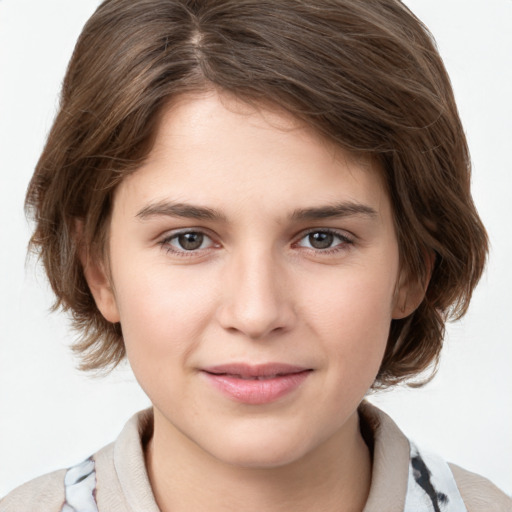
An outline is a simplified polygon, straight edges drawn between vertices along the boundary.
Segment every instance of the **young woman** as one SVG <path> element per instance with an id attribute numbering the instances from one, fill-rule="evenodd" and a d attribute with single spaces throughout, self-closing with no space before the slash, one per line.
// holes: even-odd
<path id="1" fill-rule="evenodd" d="M 350 511 L 510 511 L 512 501 L 487 480 L 431 455 L 409 442 L 388 416 L 363 400 L 369 390 L 396 385 L 427 370 L 439 357 L 446 318 L 463 315 L 484 266 L 488 239 L 470 198 L 468 150 L 448 79 L 429 33 L 398 0 L 358 1 L 152 0 L 106 0 L 82 31 L 63 85 L 60 108 L 27 194 L 27 205 L 37 224 L 31 244 L 39 251 L 59 305 L 70 311 L 83 336 L 75 348 L 82 356 L 84 369 L 109 368 L 126 357 L 153 406 L 128 422 L 118 440 L 77 465 L 36 479 L 9 494 L 0 504 L 0 510 L 93 511 L 295 510 Z"/>

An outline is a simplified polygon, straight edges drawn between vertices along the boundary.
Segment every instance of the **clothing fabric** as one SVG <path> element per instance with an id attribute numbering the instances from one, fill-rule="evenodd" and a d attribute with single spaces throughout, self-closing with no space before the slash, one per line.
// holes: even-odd
<path id="1" fill-rule="evenodd" d="M 415 512 L 421 510 L 427 512 L 467 512 L 453 475 L 447 463 L 438 456 L 421 451 L 415 444 L 411 443 L 408 481 L 404 512 Z"/>
<path id="2" fill-rule="evenodd" d="M 365 402 L 360 408 L 361 430 L 373 453 L 372 481 L 369 496 L 363 512 L 512 512 L 512 500 L 486 479 L 445 462 L 441 459 L 425 452 L 409 441 L 387 415 L 375 407 Z M 110 444 L 85 461 L 70 469 L 57 471 L 36 479 L 16 489 L 0 501 L 0 512 L 159 512 L 145 468 L 143 445 L 151 434 L 153 417 L 150 409 L 136 415 L 128 422 L 115 443 Z"/>
<path id="3" fill-rule="evenodd" d="M 416 512 L 420 511 L 431 512 L 468 512 L 458 490 L 454 477 L 447 464 L 440 458 L 434 455 L 421 453 L 415 444 L 411 444 L 411 450 L 408 482 L 404 512 Z M 95 465 L 93 458 L 89 458 L 83 462 L 67 470 L 64 482 L 66 500 L 60 512 L 99 512 L 95 498 L 96 488 Z"/>

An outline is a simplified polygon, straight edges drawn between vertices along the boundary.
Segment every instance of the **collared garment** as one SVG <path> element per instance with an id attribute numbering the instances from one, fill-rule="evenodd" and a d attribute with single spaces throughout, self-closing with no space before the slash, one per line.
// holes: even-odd
<path id="1" fill-rule="evenodd" d="M 512 512 L 512 500 L 486 479 L 452 464 L 448 464 L 438 457 L 423 450 L 409 441 L 390 418 L 376 407 L 364 401 L 359 410 L 363 435 L 373 451 L 372 481 L 369 496 L 363 512 Z M 160 512 L 154 498 L 144 462 L 143 442 L 152 430 L 152 409 L 137 414 L 129 420 L 117 440 L 76 466 L 44 475 L 17 488 L 0 501 L 0 512 Z"/>

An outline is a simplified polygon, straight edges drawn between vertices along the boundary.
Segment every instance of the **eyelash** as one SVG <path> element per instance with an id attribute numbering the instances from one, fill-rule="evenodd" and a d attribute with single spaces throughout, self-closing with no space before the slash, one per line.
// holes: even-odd
<path id="1" fill-rule="evenodd" d="M 168 253 L 184 258 L 197 256 L 198 252 L 208 250 L 215 246 L 220 247 L 220 245 L 215 243 L 207 233 L 199 229 L 189 229 L 177 232 L 166 237 L 159 242 L 159 245 Z M 314 228 L 301 233 L 300 238 L 292 244 L 295 248 L 303 240 L 312 234 L 319 233 L 331 235 L 341 241 L 336 246 L 323 249 L 316 249 L 313 247 L 302 247 L 305 249 L 321 255 L 330 255 L 347 250 L 350 246 L 354 244 L 354 239 L 343 232 L 327 228 Z M 189 234 L 197 234 L 210 239 L 212 243 L 211 247 L 188 250 L 184 249 L 177 249 L 172 246 L 171 242 L 181 236 Z"/>
<path id="2" fill-rule="evenodd" d="M 203 250 L 202 251 L 211 249 L 211 247 L 204 249 L 189 250 L 183 249 L 177 249 L 172 246 L 171 242 L 181 236 L 189 234 L 196 234 L 208 238 L 213 242 L 212 237 L 205 232 L 199 229 L 189 229 L 176 232 L 166 237 L 158 243 L 165 250 L 167 254 L 172 254 L 181 257 L 185 258 L 190 257 L 196 257 L 199 250 Z M 220 245 L 213 243 L 213 246 Z"/>
<path id="3" fill-rule="evenodd" d="M 327 228 L 314 228 L 302 233 L 298 241 L 293 244 L 295 246 L 302 240 L 308 237 L 312 234 L 319 233 L 330 235 L 340 240 L 340 243 L 332 247 L 324 249 L 316 249 L 312 247 L 305 247 L 305 249 L 311 250 L 318 254 L 325 255 L 330 255 L 345 251 L 354 244 L 354 239 L 346 234 L 345 232 L 340 232 L 340 231 Z"/>

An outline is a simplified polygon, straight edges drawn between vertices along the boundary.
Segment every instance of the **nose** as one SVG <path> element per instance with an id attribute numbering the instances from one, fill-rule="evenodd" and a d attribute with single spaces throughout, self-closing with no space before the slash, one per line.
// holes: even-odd
<path id="1" fill-rule="evenodd" d="M 279 332 L 287 332 L 293 327 L 296 317 L 289 282 L 283 269 L 270 254 L 257 253 L 253 251 L 249 254 L 233 256 L 223 277 L 222 301 L 218 309 L 218 321 L 224 329 L 242 334 L 252 339 L 263 339 Z"/>

